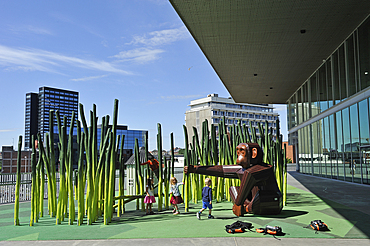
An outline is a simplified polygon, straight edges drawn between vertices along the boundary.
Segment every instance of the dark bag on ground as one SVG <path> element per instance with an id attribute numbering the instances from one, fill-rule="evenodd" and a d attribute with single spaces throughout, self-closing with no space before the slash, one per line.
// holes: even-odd
<path id="1" fill-rule="evenodd" d="M 261 233 L 273 235 L 279 235 L 277 236 L 284 235 L 286 234 L 282 232 L 282 228 L 278 226 L 270 226 L 268 225 L 264 228 L 258 228 L 257 227 L 256 232 Z"/>
<path id="2" fill-rule="evenodd" d="M 225 228 L 226 232 L 231 233 L 242 233 L 246 231 L 244 230 L 251 230 L 249 229 L 253 228 L 252 223 L 245 222 L 239 221 L 237 221 L 230 225 L 226 225 Z"/>
<path id="3" fill-rule="evenodd" d="M 327 225 L 328 224 L 326 224 L 320 220 L 314 220 L 313 222 L 312 220 L 309 226 L 314 230 L 319 231 L 329 231 L 329 229 Z"/>

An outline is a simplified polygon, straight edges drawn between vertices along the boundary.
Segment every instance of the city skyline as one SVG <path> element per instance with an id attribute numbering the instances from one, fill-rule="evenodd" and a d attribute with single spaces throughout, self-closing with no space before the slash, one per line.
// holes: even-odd
<path id="1" fill-rule="evenodd" d="M 0 10 L 0 73 L 2 92 L 0 99 L 1 106 L 0 145 L 13 145 L 16 149 L 19 135 L 24 136 L 25 104 L 25 95 L 29 92 L 37 92 L 39 87 L 45 86 L 69 90 L 78 91 L 87 117 L 89 112 L 96 103 L 100 123 L 102 117 L 108 114 L 112 116 L 114 99 L 119 99 L 118 124 L 126 125 L 131 129 L 149 131 L 149 149 L 156 149 L 157 122 L 162 124 L 163 149 L 169 149 L 170 145 L 169 136 L 172 131 L 175 137 L 175 146 L 184 147 L 183 126 L 185 122 L 185 113 L 191 100 L 201 98 L 214 92 L 225 98 L 230 95 L 168 1 L 164 0 L 148 0 L 146 1 L 122 1 L 96 2 L 86 5 L 81 2 L 69 1 L 58 3 L 43 1 L 32 2 L 24 1 L 16 1 L 2 2 Z M 285 105 L 275 105 L 280 116 L 283 139 L 287 140 Z"/>

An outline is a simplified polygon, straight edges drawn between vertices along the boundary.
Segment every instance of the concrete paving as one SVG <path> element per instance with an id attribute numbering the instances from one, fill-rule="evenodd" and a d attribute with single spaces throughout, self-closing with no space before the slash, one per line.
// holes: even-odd
<path id="1" fill-rule="evenodd" d="M 332 239 L 310 238 L 281 238 L 268 237 L 264 238 L 236 237 L 226 237 L 224 238 L 167 238 L 135 239 L 90 240 L 69 240 L 47 241 L 0 241 L 0 245 L 33 246 L 53 245 L 53 246 L 76 245 L 82 246 L 89 245 L 141 245 L 145 246 L 149 245 L 153 246 L 160 245 L 211 245 L 215 246 L 222 245 L 254 245 L 252 246 L 266 245 L 334 245 L 338 246 L 343 245 L 349 245 L 353 246 L 360 245 L 370 245 L 370 239 Z M 370 185 L 364 185 L 345 182 L 306 175 L 295 172 L 289 172 L 288 180 L 288 184 L 312 193 L 321 198 L 344 205 L 370 215 Z"/>
<path id="2" fill-rule="evenodd" d="M 4 241 L 0 242 L 0 245 L 9 246 L 7 245 L 16 246 L 49 246 L 47 245 L 60 246 L 70 245 L 77 246 L 114 246 L 118 245 L 155 246 L 171 245 L 192 246 L 197 245 L 228 246 L 255 246 L 278 245 L 298 246 L 302 245 L 329 246 L 327 245 L 344 246 L 359 246 L 370 245 L 370 240 L 366 239 L 317 239 L 287 238 L 278 240 L 272 237 L 270 238 L 174 238 L 156 239 L 158 238 L 150 239 L 123 239 L 101 240 L 75 240 L 41 241 Z"/>

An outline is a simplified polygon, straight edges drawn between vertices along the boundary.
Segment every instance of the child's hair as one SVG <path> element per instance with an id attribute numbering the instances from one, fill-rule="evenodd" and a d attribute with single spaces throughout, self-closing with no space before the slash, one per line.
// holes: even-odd
<path id="1" fill-rule="evenodd" d="M 172 184 L 176 184 L 177 182 L 177 181 L 176 177 L 171 177 L 170 182 Z"/>
<path id="2" fill-rule="evenodd" d="M 152 179 L 150 178 L 148 178 L 147 181 L 148 188 L 153 188 Z"/>
<path id="3" fill-rule="evenodd" d="M 208 185 L 212 184 L 211 183 L 211 179 L 210 178 L 206 178 L 205 180 L 205 184 Z"/>

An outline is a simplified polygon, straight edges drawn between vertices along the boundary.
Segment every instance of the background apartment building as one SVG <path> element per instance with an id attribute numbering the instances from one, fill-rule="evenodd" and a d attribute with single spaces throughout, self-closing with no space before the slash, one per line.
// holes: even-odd
<path id="1" fill-rule="evenodd" d="M 190 109 L 185 114 L 186 127 L 188 132 L 189 140 L 194 135 L 193 130 L 193 126 L 197 128 L 198 133 L 201 134 L 201 128 L 203 121 L 208 120 L 208 126 L 211 130 L 211 125 L 214 124 L 218 132 L 218 125 L 225 116 L 226 125 L 238 124 L 239 120 L 248 127 L 249 131 L 252 132 L 249 128 L 251 122 L 252 127 L 257 127 L 259 121 L 264 127 L 267 120 L 268 129 L 273 128 L 273 133 L 276 134 L 276 121 L 280 115 L 273 112 L 272 104 L 259 104 L 237 103 L 231 98 L 227 98 L 219 97 L 218 94 L 211 94 L 204 98 L 194 100 L 190 102 Z M 259 136 L 258 128 L 256 132 Z"/>

